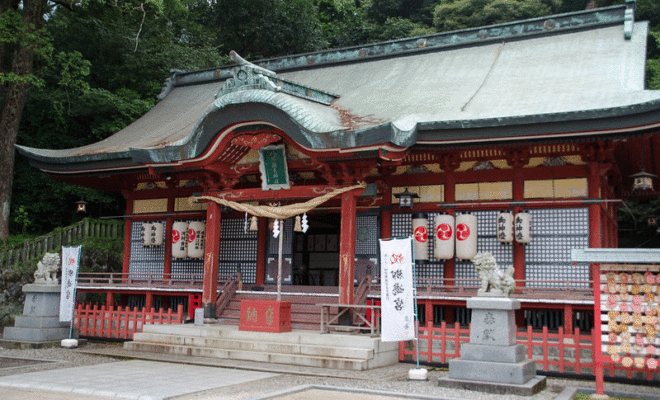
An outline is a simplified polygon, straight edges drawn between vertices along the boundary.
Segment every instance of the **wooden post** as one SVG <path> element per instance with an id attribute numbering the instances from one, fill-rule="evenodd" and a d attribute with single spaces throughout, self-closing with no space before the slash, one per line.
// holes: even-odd
<path id="1" fill-rule="evenodd" d="M 131 251 L 131 243 L 132 219 L 126 219 L 124 226 L 124 245 L 123 260 L 122 267 L 123 279 L 128 279 L 129 267 Z M 133 201 L 132 197 L 127 197 L 126 215 L 131 215 L 133 211 Z"/>
<path id="2" fill-rule="evenodd" d="M 356 227 L 356 191 L 351 191 L 341 195 L 341 227 L 339 273 L 339 304 L 353 304 L 354 298 L 354 269 L 355 249 Z"/>
<path id="3" fill-rule="evenodd" d="M 221 206 L 217 203 L 212 201 L 208 203 L 206 223 L 206 236 L 204 266 L 204 274 L 202 300 L 205 318 L 215 318 L 215 304 L 217 300 L 218 262 L 220 248 L 221 220 Z"/>
<path id="4" fill-rule="evenodd" d="M 594 371 L 596 387 L 596 395 L 604 396 L 604 384 L 603 361 L 601 320 L 600 293 L 600 264 L 592 264 L 593 289 L 594 293 L 594 328 L 595 332 L 592 336 L 592 358 L 594 361 Z"/>
<path id="5" fill-rule="evenodd" d="M 257 246 L 257 263 L 256 280 L 255 284 L 259 286 L 263 285 L 265 281 L 266 261 L 266 250 L 268 243 L 268 218 L 262 218 L 264 217 L 258 219 Z"/>

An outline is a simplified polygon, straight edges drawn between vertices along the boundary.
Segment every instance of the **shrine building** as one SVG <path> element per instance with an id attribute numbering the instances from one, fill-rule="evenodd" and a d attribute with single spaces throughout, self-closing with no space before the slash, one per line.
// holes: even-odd
<path id="1" fill-rule="evenodd" d="M 516 294 L 523 304 L 517 321 L 569 329 L 594 323 L 590 264 L 571 262 L 571 249 L 617 247 L 617 212 L 624 199 L 658 195 L 651 183 L 660 172 L 660 91 L 645 90 L 645 69 L 648 23 L 634 21 L 634 2 L 616 6 L 386 42 L 250 62 L 231 52 L 235 64 L 208 70 L 174 73 L 167 81 L 155 107 L 138 120 L 103 141 L 76 148 L 56 150 L 16 147 L 32 166 L 61 181 L 122 194 L 126 200 L 123 272 L 112 277 L 80 273 L 79 292 L 104 294 L 108 303 L 168 308 L 180 304 L 204 308 L 205 317 L 237 322 L 240 299 L 274 297 L 281 267 L 281 294 L 292 303 L 292 327 L 319 329 L 316 303 L 359 304 L 379 300 L 379 238 L 414 236 L 420 322 L 468 322 L 467 297 L 475 295 L 479 282 L 471 259 L 478 252 L 492 252 L 500 268 L 515 267 Z M 248 208 L 274 214 L 268 218 L 244 211 Z M 330 193 L 331 198 L 317 205 L 313 200 Z"/>

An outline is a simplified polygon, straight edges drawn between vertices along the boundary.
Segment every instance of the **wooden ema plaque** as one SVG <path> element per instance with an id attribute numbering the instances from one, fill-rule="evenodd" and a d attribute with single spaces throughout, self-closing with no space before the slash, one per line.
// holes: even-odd
<path id="1" fill-rule="evenodd" d="M 244 331 L 252 331 L 271 332 L 278 333 L 291 331 L 291 303 L 286 301 L 266 300 L 241 300 L 241 312 L 239 330 Z"/>

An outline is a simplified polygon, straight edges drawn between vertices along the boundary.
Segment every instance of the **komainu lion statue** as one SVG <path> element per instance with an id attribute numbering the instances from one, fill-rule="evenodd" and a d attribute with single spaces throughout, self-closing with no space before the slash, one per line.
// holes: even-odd
<path id="1" fill-rule="evenodd" d="M 46 253 L 41 261 L 39 261 L 37 265 L 37 269 L 34 274 L 36 284 L 43 284 L 58 285 L 57 272 L 60 267 L 60 257 L 58 253 Z"/>
<path id="2" fill-rule="evenodd" d="M 488 297 L 509 297 L 515 290 L 516 284 L 513 278 L 514 268 L 510 266 L 505 272 L 498 267 L 495 259 L 489 251 L 482 253 L 478 253 L 472 260 L 477 270 L 481 282 L 481 286 L 477 293 L 477 296 Z"/>

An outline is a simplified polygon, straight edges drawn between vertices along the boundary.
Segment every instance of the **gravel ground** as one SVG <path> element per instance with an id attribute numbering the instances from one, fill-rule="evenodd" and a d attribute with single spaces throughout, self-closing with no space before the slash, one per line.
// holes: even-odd
<path id="1" fill-rule="evenodd" d="M 550 378 L 547 383 L 548 389 L 534 396 L 528 397 L 494 395 L 471 391 L 442 388 L 437 385 L 437 378 L 446 375 L 446 370 L 429 368 L 429 381 L 407 381 L 407 371 L 415 366 L 406 363 L 391 367 L 387 376 L 376 376 L 369 379 L 351 379 L 285 374 L 275 377 L 252 382 L 248 385 L 234 385 L 177 397 L 180 400 L 225 399 L 249 399 L 276 392 L 284 392 L 302 386 L 326 386 L 338 388 L 353 388 L 357 391 L 363 390 L 380 391 L 431 398 L 493 400 L 516 399 L 543 400 L 553 399 L 567 387 L 595 388 L 593 382 Z M 76 367 L 118 361 L 114 358 L 87 354 L 74 350 L 64 349 L 57 347 L 37 349 L 6 349 L 0 347 L 0 357 L 14 357 L 58 361 L 51 363 L 31 364 L 19 367 L 4 368 L 0 360 L 0 376 L 52 369 Z M 376 395 L 372 393 L 352 393 L 347 397 L 347 392 L 325 392 L 320 389 L 312 389 L 296 394 L 284 394 L 277 399 L 290 399 L 335 398 L 348 398 L 355 399 L 364 398 L 375 399 Z M 606 383 L 606 392 L 621 392 L 639 395 L 646 394 L 660 396 L 660 390 L 656 387 Z M 86 343 L 85 348 L 109 346 L 122 346 L 114 343 Z"/>

